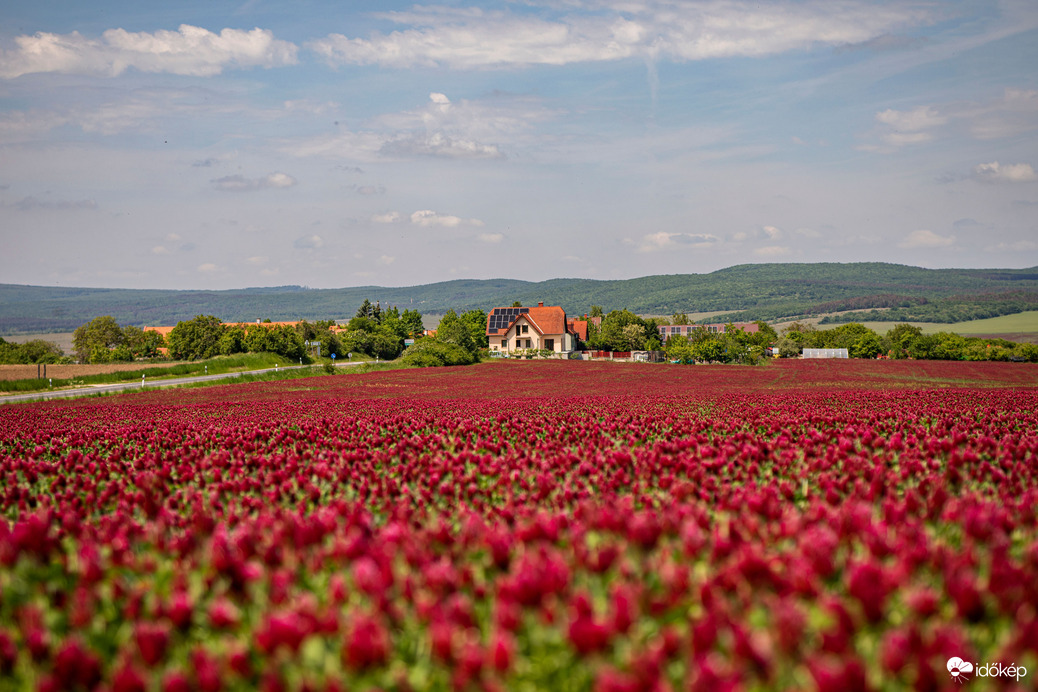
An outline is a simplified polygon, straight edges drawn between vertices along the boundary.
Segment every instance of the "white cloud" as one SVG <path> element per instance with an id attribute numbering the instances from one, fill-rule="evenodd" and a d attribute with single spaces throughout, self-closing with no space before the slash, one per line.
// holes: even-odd
<path id="1" fill-rule="evenodd" d="M 275 172 L 261 179 L 261 184 L 263 187 L 282 188 L 286 188 L 291 187 L 297 184 L 296 179 L 289 175 L 279 172 Z"/>
<path id="2" fill-rule="evenodd" d="M 932 106 L 921 106 L 909 111 L 899 111 L 888 109 L 876 114 L 876 120 L 897 130 L 912 132 L 928 129 L 947 122 L 947 118 L 938 114 Z"/>
<path id="3" fill-rule="evenodd" d="M 384 214 L 377 214 L 372 217 L 372 222 L 383 224 L 390 224 L 399 222 L 401 218 L 400 212 L 392 211 Z"/>
<path id="4" fill-rule="evenodd" d="M 374 33 L 367 38 L 353 38 L 333 33 L 306 46 L 331 64 L 375 64 L 402 68 L 437 65 L 463 69 L 533 65 L 561 65 L 633 58 L 655 59 L 659 57 L 682 61 L 738 56 L 765 56 L 822 45 L 833 46 L 865 42 L 904 26 L 922 21 L 927 15 L 914 8 L 883 7 L 867 2 L 758 3 L 734 0 L 714 0 L 698 3 L 645 0 L 594 7 L 595 11 L 552 19 L 507 12 L 420 6 L 406 12 L 383 13 L 380 17 L 403 27 L 388 34 Z"/>
<path id="5" fill-rule="evenodd" d="M 477 235 L 477 239 L 481 242 L 491 244 L 497 244 L 502 242 L 505 236 L 501 233 L 486 233 Z"/>
<path id="6" fill-rule="evenodd" d="M 994 183 L 1015 183 L 1035 181 L 1038 177 L 1030 164 L 1023 163 L 1011 164 L 1001 164 L 997 161 L 989 163 L 983 163 L 974 167 L 973 176 L 978 180 Z"/>
<path id="7" fill-rule="evenodd" d="M 898 247 L 904 249 L 933 249 L 951 246 L 955 241 L 955 236 L 941 236 L 929 230 L 915 230 L 908 234 L 904 240 L 898 243 Z"/>
<path id="8" fill-rule="evenodd" d="M 762 229 L 767 238 L 771 240 L 777 240 L 781 238 L 783 234 L 781 230 L 774 226 L 763 226 Z"/>
<path id="9" fill-rule="evenodd" d="M 388 266 L 394 263 L 396 258 L 393 256 L 381 255 L 377 263 L 382 266 Z"/>
<path id="10" fill-rule="evenodd" d="M 877 133 L 884 146 L 864 145 L 864 150 L 888 152 L 904 146 L 926 142 L 935 138 L 932 130 L 948 123 L 948 117 L 939 113 L 933 106 L 920 106 L 908 111 L 900 111 L 889 109 L 876 113 L 875 118 L 881 125 Z"/>
<path id="11" fill-rule="evenodd" d="M 89 39 L 76 32 L 62 35 L 49 33 L 16 36 L 14 50 L 0 50 L 0 77 L 9 79 L 32 73 L 51 72 L 116 76 L 131 68 L 144 72 L 161 72 L 194 76 L 213 76 L 228 68 L 273 67 L 296 64 L 298 48 L 292 43 L 276 39 L 271 31 L 257 28 L 248 31 L 226 28 L 217 34 L 205 29 L 184 24 L 177 31 L 129 32 L 119 28 L 105 31 L 100 39 Z"/>
<path id="12" fill-rule="evenodd" d="M 312 234 L 298 238 L 294 241 L 293 245 L 296 249 L 307 250 L 312 250 L 321 248 L 324 244 L 324 240 L 320 235 Z"/>
<path id="13" fill-rule="evenodd" d="M 205 274 L 213 274 L 221 272 L 222 270 L 219 266 L 213 263 L 203 263 L 197 267 L 197 272 Z"/>
<path id="14" fill-rule="evenodd" d="M 170 250 L 163 246 L 156 246 L 152 248 L 151 253 L 155 255 L 167 255 L 172 254 Z"/>
<path id="15" fill-rule="evenodd" d="M 450 228 L 455 228 L 463 225 L 478 226 L 484 226 L 483 222 L 478 219 L 464 219 L 460 217 L 452 215 L 446 215 L 430 210 L 419 210 L 411 214 L 410 219 L 411 223 L 415 225 L 426 227 L 440 226 Z"/>
<path id="16" fill-rule="evenodd" d="M 708 234 L 672 233 L 666 232 L 659 232 L 643 236 L 638 248 L 639 252 L 650 252 L 681 247 L 704 248 L 716 244 L 719 240 L 716 236 Z"/>
<path id="17" fill-rule="evenodd" d="M 505 158 L 496 145 L 484 144 L 469 140 L 453 138 L 440 132 L 435 133 L 408 135 L 387 141 L 380 149 L 380 154 L 391 157 L 404 156 L 426 156 L 463 159 L 486 159 Z"/>
<path id="18" fill-rule="evenodd" d="M 265 256 L 253 256 L 246 259 L 245 262 L 250 265 L 255 266 L 261 266 L 266 265 L 269 261 L 269 257 Z"/>
<path id="19" fill-rule="evenodd" d="M 930 141 L 941 135 L 945 137 L 962 136 L 985 140 L 1014 136 L 1038 129 L 1038 91 L 1007 88 L 1001 97 L 980 103 L 968 103 L 954 102 L 921 106 L 905 111 L 889 109 L 876 113 L 877 128 L 867 135 L 881 143 L 877 144 L 867 143 L 859 146 L 859 150 L 889 153 L 901 147 Z"/>
<path id="20" fill-rule="evenodd" d="M 421 157 L 480 160 L 506 159 L 502 143 L 513 145 L 525 143 L 543 144 L 543 140 L 535 139 L 531 132 L 538 123 L 558 116 L 557 112 L 546 109 L 537 98 L 496 93 L 480 99 L 451 101 L 445 94 L 433 92 L 419 108 L 384 114 L 369 121 L 363 130 L 336 129 L 335 133 L 286 142 L 282 149 L 295 156 L 319 156 L 356 161 L 380 161 Z"/>
<path id="21" fill-rule="evenodd" d="M 259 178 L 246 178 L 241 175 L 233 175 L 215 179 L 211 181 L 215 188 L 221 191 L 234 192 L 243 192 L 274 188 L 288 188 L 297 185 L 296 179 L 285 173 L 276 172 Z"/>

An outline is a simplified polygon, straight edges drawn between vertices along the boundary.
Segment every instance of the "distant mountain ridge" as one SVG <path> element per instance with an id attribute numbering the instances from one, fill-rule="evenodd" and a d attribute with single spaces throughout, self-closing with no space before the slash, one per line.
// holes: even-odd
<path id="1" fill-rule="evenodd" d="M 70 331 L 99 315 L 112 315 L 121 325 L 172 325 L 200 314 L 213 314 L 226 321 L 349 319 L 365 299 L 434 314 L 522 303 L 561 305 L 569 314 L 582 314 L 597 304 L 607 311 L 625 308 L 643 315 L 668 315 L 679 312 L 730 311 L 720 319 L 780 319 L 820 314 L 838 309 L 866 311 L 874 308 L 935 311 L 927 306 L 985 302 L 1011 312 L 1033 309 L 1038 297 L 1038 267 L 1023 269 L 932 269 L 885 263 L 812 263 L 808 264 L 741 264 L 705 274 L 660 275 L 621 280 L 603 280 L 564 278 L 533 282 L 511 279 L 464 279 L 405 287 L 364 286 L 338 289 L 312 289 L 290 286 L 213 291 L 50 287 L 0 284 L 0 334 Z"/>

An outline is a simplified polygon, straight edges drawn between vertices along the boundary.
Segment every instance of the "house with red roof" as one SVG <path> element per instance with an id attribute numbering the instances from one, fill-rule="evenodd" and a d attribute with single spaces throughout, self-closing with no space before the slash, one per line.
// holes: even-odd
<path id="1" fill-rule="evenodd" d="M 569 319 L 561 306 L 545 306 L 541 301 L 537 307 L 494 307 L 488 315 L 486 334 L 491 352 L 502 353 L 530 350 L 546 350 L 558 353 L 563 353 L 575 350 L 579 342 L 587 338 L 587 320 Z"/>

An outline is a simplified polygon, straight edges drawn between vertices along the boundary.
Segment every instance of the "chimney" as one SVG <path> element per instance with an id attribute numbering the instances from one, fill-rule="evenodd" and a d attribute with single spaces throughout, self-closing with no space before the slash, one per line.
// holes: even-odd
<path id="1" fill-rule="evenodd" d="M 543 301 L 541 301 L 538 303 L 538 307 L 544 307 L 544 305 Z"/>

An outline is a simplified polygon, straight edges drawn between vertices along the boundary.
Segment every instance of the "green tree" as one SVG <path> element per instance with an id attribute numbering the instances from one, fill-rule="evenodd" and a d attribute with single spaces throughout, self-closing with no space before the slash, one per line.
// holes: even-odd
<path id="1" fill-rule="evenodd" d="M 375 323 L 379 322 L 381 318 L 381 308 L 377 304 L 373 304 L 366 298 L 356 312 L 354 318 L 366 318 Z"/>
<path id="2" fill-rule="evenodd" d="M 646 340 L 645 329 L 644 325 L 631 323 L 623 327 L 621 331 L 621 342 L 623 347 L 621 350 L 628 351 L 643 350 Z"/>
<path id="3" fill-rule="evenodd" d="M 757 346 L 763 349 L 776 344 L 779 338 L 777 333 L 773 327 L 765 321 L 757 320 L 755 323 L 758 328 L 757 332 L 748 332 L 747 335 L 752 345 Z"/>
<path id="4" fill-rule="evenodd" d="M 463 313 L 460 317 L 461 321 L 465 324 L 468 329 L 473 341 L 478 348 L 489 348 L 489 340 L 486 333 L 488 318 L 486 313 L 481 309 L 475 309 Z"/>
<path id="5" fill-rule="evenodd" d="M 752 363 L 762 355 L 762 349 L 757 348 L 755 352 L 751 353 L 749 336 L 744 330 L 735 327 L 733 323 L 727 323 L 723 334 L 718 335 L 717 340 L 721 347 L 721 356 L 718 361 L 734 363 Z"/>
<path id="6" fill-rule="evenodd" d="M 236 325 L 226 329 L 219 339 L 218 346 L 218 353 L 222 355 L 231 355 L 239 353 L 243 353 L 248 350 L 246 345 L 247 337 L 245 329 L 241 325 Z"/>
<path id="7" fill-rule="evenodd" d="M 94 319 L 76 329 L 73 335 L 73 348 L 78 359 L 82 362 L 93 362 L 92 357 L 96 355 L 101 358 L 100 350 L 110 350 L 123 343 L 124 339 L 123 331 L 113 317 L 105 315 Z M 106 360 L 98 362 L 107 362 L 107 356 Z"/>
<path id="8" fill-rule="evenodd" d="M 967 360 L 971 354 L 968 349 L 968 344 L 965 338 L 957 334 L 945 332 L 940 332 L 934 335 L 936 343 L 934 344 L 929 357 L 933 359 L 944 360 Z"/>
<path id="9" fill-rule="evenodd" d="M 418 338 L 422 336 L 424 331 L 424 326 L 421 313 L 413 309 L 408 309 L 403 312 L 401 316 L 401 321 L 407 331 L 407 337 L 412 338 Z"/>
<path id="10" fill-rule="evenodd" d="M 477 358 L 471 353 L 455 344 L 442 343 L 435 339 L 421 339 L 404 351 L 401 357 L 402 362 L 411 367 L 430 367 L 460 365 L 467 365 L 476 362 Z"/>
<path id="11" fill-rule="evenodd" d="M 153 358 L 159 356 L 159 348 L 165 347 L 165 341 L 160 333 L 154 330 L 143 330 L 138 327 L 130 325 L 123 328 L 124 343 L 134 358 Z"/>
<path id="12" fill-rule="evenodd" d="M 268 328 L 268 340 L 267 351 L 282 356 L 294 361 L 300 360 L 306 354 L 302 336 L 292 327 L 285 325 L 279 325 Z"/>
<path id="13" fill-rule="evenodd" d="M 132 362 L 134 359 L 134 355 L 130 349 L 126 344 L 121 344 L 109 352 L 109 362 Z"/>
<path id="14" fill-rule="evenodd" d="M 880 337 L 875 333 L 870 330 L 863 334 L 853 343 L 849 349 L 849 356 L 853 358 L 861 358 L 870 359 L 874 358 L 882 352 L 882 347 Z"/>
<path id="15" fill-rule="evenodd" d="M 195 360 L 213 357 L 219 353 L 220 340 L 226 329 L 218 317 L 210 315 L 199 315 L 191 320 L 179 322 L 171 331 L 168 338 L 168 345 L 171 356 L 175 359 Z M 266 329 L 260 327 L 256 329 Z"/>
<path id="16" fill-rule="evenodd" d="M 264 326 L 256 325 L 248 329 L 246 333 L 245 346 L 247 352 L 257 353 L 274 352 L 274 347 L 272 342 L 270 329 Z"/>
<path id="17" fill-rule="evenodd" d="M 372 333 L 364 330 L 348 330 L 345 335 L 341 340 L 343 349 L 347 354 L 352 353 L 361 353 L 371 355 L 373 342 L 373 338 Z"/>
<path id="18" fill-rule="evenodd" d="M 401 352 L 403 348 L 403 339 L 395 334 L 385 330 L 379 330 L 372 335 L 371 344 L 368 354 L 384 360 L 390 360 L 396 358 Z"/>
<path id="19" fill-rule="evenodd" d="M 0 364 L 48 364 L 60 362 L 64 356 L 60 348 L 54 343 L 38 339 L 30 340 L 22 344 L 8 342 L 0 337 Z"/>
<path id="20" fill-rule="evenodd" d="M 780 338 L 777 345 L 780 357 L 785 358 L 790 358 L 799 356 L 801 351 L 799 344 L 787 335 Z"/>
<path id="21" fill-rule="evenodd" d="M 375 332 L 379 325 L 371 318 L 372 317 L 359 315 L 350 320 L 347 326 L 348 331 L 356 331 Z"/>
<path id="22" fill-rule="evenodd" d="M 691 323 L 686 313 L 682 312 L 678 312 L 673 314 L 672 318 L 670 323 L 674 325 L 687 325 L 691 324 Z"/>
<path id="23" fill-rule="evenodd" d="M 645 322 L 635 314 L 625 309 L 620 311 L 613 311 L 603 318 L 600 333 L 596 334 L 597 341 L 601 343 L 595 347 L 615 351 L 622 351 L 629 350 L 630 338 L 623 333 L 626 326 L 635 325 L 642 327 L 642 336 L 644 345 L 644 336 L 647 332 Z"/>
<path id="24" fill-rule="evenodd" d="M 452 343 L 474 354 L 478 348 L 472 337 L 470 330 L 453 309 L 449 309 L 440 321 L 436 331 L 436 340 L 442 343 Z"/>
<path id="25" fill-rule="evenodd" d="M 56 363 L 64 357 L 62 349 L 55 343 L 39 339 L 33 339 L 21 344 L 21 349 L 25 356 L 27 363 L 40 364 L 46 363 L 49 364 Z"/>
<path id="26" fill-rule="evenodd" d="M 695 360 L 702 362 L 721 362 L 725 359 L 724 346 L 718 338 L 706 338 L 698 341 L 692 344 L 692 353 Z"/>
<path id="27" fill-rule="evenodd" d="M 929 359 L 938 358 L 935 354 L 939 340 L 937 334 L 923 334 L 914 339 L 906 345 L 907 357 L 915 359 Z"/>
<path id="28" fill-rule="evenodd" d="M 891 357 L 899 359 L 908 357 L 911 345 L 922 335 L 922 329 L 919 327 L 904 323 L 897 324 L 885 334 L 886 349 Z"/>
<path id="29" fill-rule="evenodd" d="M 668 360 L 675 361 L 686 364 L 690 364 L 694 362 L 695 358 L 693 350 L 691 345 L 686 337 L 679 335 L 673 335 L 668 339 L 664 349 Z"/>

